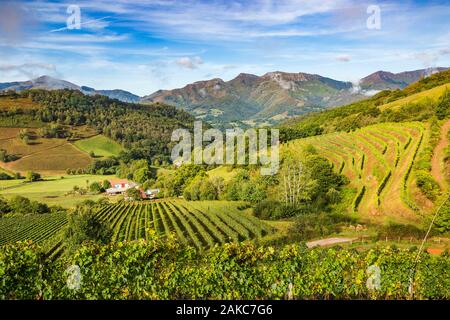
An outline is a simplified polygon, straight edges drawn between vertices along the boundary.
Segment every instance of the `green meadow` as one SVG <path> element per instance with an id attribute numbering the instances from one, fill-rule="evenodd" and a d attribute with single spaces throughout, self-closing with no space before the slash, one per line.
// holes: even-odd
<path id="1" fill-rule="evenodd" d="M 89 153 L 93 152 L 96 157 L 101 157 L 118 156 L 120 152 L 124 150 L 122 146 L 116 142 L 102 135 L 98 135 L 91 138 L 80 140 L 75 142 L 74 145 L 82 151 Z"/>
<path id="2" fill-rule="evenodd" d="M 30 183 L 23 180 L 12 180 L 0 181 L 0 196 L 7 198 L 19 195 L 37 201 L 46 203 L 49 205 L 58 205 L 69 208 L 74 206 L 78 203 L 85 200 L 97 200 L 103 197 L 103 195 L 77 195 L 67 194 L 76 186 L 84 189 L 89 184 L 96 181 L 100 182 L 111 177 L 112 176 L 94 175 L 75 175 L 71 176 L 62 176 L 46 177 L 44 180 Z"/>

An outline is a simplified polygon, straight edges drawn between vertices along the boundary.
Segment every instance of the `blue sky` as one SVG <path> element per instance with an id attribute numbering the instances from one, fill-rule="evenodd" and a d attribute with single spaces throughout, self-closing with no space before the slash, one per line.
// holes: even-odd
<path id="1" fill-rule="evenodd" d="M 179 0 L 132 0 L 10 1 L 1 0 L 0 5 L 0 82 L 24 80 L 46 74 L 98 89 L 121 88 L 140 95 L 147 95 L 157 90 L 181 87 L 191 82 L 218 77 L 228 81 L 242 72 L 260 75 L 270 71 L 303 72 L 314 73 L 340 80 L 355 81 L 377 70 L 397 72 L 427 67 L 450 66 L 450 1 L 403 1 L 311 0 L 239 0 L 185 1 Z M 81 14 L 81 29 L 67 29 L 67 20 L 71 14 L 66 12 L 70 4 L 79 6 Z M 371 4 L 380 7 L 381 29 L 367 28 L 367 19 L 372 15 L 366 11 Z"/>

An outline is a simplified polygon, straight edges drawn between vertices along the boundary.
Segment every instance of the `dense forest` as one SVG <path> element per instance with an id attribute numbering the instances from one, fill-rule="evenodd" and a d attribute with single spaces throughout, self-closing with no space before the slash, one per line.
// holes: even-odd
<path id="1" fill-rule="evenodd" d="M 170 106 L 157 103 L 149 105 L 132 104 L 98 95 L 92 96 L 85 95 L 78 91 L 70 90 L 56 90 L 52 91 L 40 90 L 30 90 L 19 93 L 7 92 L 8 96 L 12 98 L 29 98 L 41 107 L 24 109 L 18 108 L 0 110 L 0 117 L 31 119 L 35 122 L 39 122 L 75 126 L 87 125 L 93 128 L 99 133 L 103 134 L 120 143 L 133 154 L 133 158 L 144 158 L 150 160 L 155 156 L 168 158 L 169 150 L 169 144 L 172 131 L 178 128 L 191 128 L 194 118 L 187 113 Z"/>

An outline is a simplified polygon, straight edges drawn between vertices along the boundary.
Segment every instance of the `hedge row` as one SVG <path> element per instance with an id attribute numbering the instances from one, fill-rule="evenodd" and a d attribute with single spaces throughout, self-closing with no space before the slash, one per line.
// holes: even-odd
<path id="1" fill-rule="evenodd" d="M 385 177 L 384 177 L 377 190 L 377 196 L 381 196 L 380 195 L 384 189 L 388 181 L 391 176 L 392 173 L 390 169 L 389 171 Z"/>
<path id="2" fill-rule="evenodd" d="M 367 187 L 363 186 L 357 195 L 354 201 L 353 208 L 354 211 L 356 212 L 359 205 L 365 193 Z"/>

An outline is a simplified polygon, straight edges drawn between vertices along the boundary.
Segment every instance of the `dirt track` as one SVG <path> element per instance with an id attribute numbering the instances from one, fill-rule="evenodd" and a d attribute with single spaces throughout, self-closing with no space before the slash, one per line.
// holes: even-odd
<path id="1" fill-rule="evenodd" d="M 329 238 L 312 241 L 306 243 L 307 247 L 310 248 L 318 246 L 324 246 L 336 244 L 340 243 L 344 243 L 351 242 L 357 240 L 357 238 L 341 238 L 335 237 L 333 238 Z"/>

